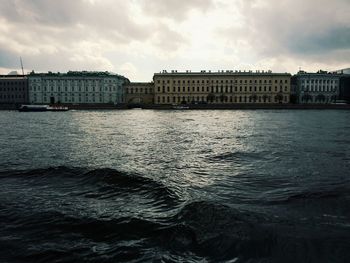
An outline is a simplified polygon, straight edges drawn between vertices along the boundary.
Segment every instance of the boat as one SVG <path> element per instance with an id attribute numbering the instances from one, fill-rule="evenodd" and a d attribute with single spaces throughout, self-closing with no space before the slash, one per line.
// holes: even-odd
<path id="1" fill-rule="evenodd" d="M 187 105 L 172 105 L 172 109 L 181 110 L 185 110 L 191 108 Z"/>
<path id="2" fill-rule="evenodd" d="M 54 111 L 68 111 L 69 109 L 69 108 L 64 106 L 60 106 L 40 105 L 21 105 L 21 106 L 19 109 L 20 112 L 37 112 Z"/>

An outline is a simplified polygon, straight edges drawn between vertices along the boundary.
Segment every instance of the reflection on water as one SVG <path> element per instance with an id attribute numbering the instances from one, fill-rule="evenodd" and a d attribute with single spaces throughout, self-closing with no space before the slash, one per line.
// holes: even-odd
<path id="1" fill-rule="evenodd" d="M 86 111 L 26 113 L 0 111 L 0 182 L 3 189 L 0 195 L 0 246 L 4 252 L 0 257 L 1 262 L 50 262 L 57 258 L 61 262 L 80 262 L 88 259 L 93 262 L 138 261 L 185 262 L 220 261 L 243 262 L 347 262 L 349 245 L 350 165 L 350 111 L 276 111 L 172 111 L 130 110 L 126 111 Z"/>

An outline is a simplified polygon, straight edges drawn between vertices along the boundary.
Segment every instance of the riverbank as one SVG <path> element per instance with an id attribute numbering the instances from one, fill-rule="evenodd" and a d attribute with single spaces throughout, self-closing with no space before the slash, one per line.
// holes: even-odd
<path id="1" fill-rule="evenodd" d="M 339 110 L 350 110 L 350 104 L 189 104 L 184 106 L 182 110 L 245 110 L 285 110 L 328 110 L 332 109 Z M 68 104 L 60 104 L 60 106 L 66 106 L 70 109 L 79 110 L 121 110 L 139 108 L 143 109 L 166 110 L 175 110 L 173 105 L 145 104 L 120 104 L 116 105 L 112 104 L 74 104 L 76 105 Z M 0 110 L 16 110 L 21 106 L 19 105 L 4 104 L 0 106 Z"/>

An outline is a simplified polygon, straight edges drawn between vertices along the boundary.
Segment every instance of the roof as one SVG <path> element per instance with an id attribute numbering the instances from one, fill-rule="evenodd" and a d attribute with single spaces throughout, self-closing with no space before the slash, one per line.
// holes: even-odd
<path id="1" fill-rule="evenodd" d="M 289 73 L 274 73 L 271 71 L 250 71 L 224 70 L 215 72 L 202 70 L 203 71 L 197 72 L 193 72 L 189 71 L 183 72 L 179 72 L 173 69 L 170 73 L 164 70 L 162 72 L 154 74 L 154 77 L 159 76 L 191 76 L 195 77 L 200 76 L 249 76 L 291 76 L 291 74 Z"/>
<path id="2" fill-rule="evenodd" d="M 31 76 L 39 76 L 43 77 L 47 76 L 56 77 L 115 77 L 127 80 L 129 81 L 127 78 L 121 75 L 112 73 L 107 71 L 102 72 L 96 71 L 69 71 L 66 73 L 61 73 L 59 72 L 55 73 L 50 71 L 46 73 L 36 73 L 33 71 L 28 75 Z"/>
<path id="3" fill-rule="evenodd" d="M 295 75 L 293 76 L 298 77 L 314 76 L 331 77 L 340 77 L 343 75 L 340 73 L 335 73 L 331 72 L 321 71 L 314 73 L 309 73 L 304 71 L 300 71 Z"/>
<path id="4" fill-rule="evenodd" d="M 25 80 L 27 77 L 27 75 L 0 75 L 0 79 L 15 80 L 21 79 Z"/>

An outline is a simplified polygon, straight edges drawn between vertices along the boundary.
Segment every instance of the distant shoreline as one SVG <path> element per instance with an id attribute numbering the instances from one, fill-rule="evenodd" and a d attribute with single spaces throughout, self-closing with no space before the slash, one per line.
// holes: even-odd
<path id="1" fill-rule="evenodd" d="M 123 110 L 139 108 L 143 109 L 164 110 L 350 110 L 350 104 L 187 104 L 188 109 L 174 109 L 172 105 L 165 105 L 149 104 L 139 105 L 121 104 L 117 105 L 107 104 L 102 105 L 90 104 L 73 105 L 65 104 L 60 104 L 63 106 L 67 106 L 73 110 Z M 17 110 L 19 107 L 19 105 L 0 105 L 0 110 Z"/>

